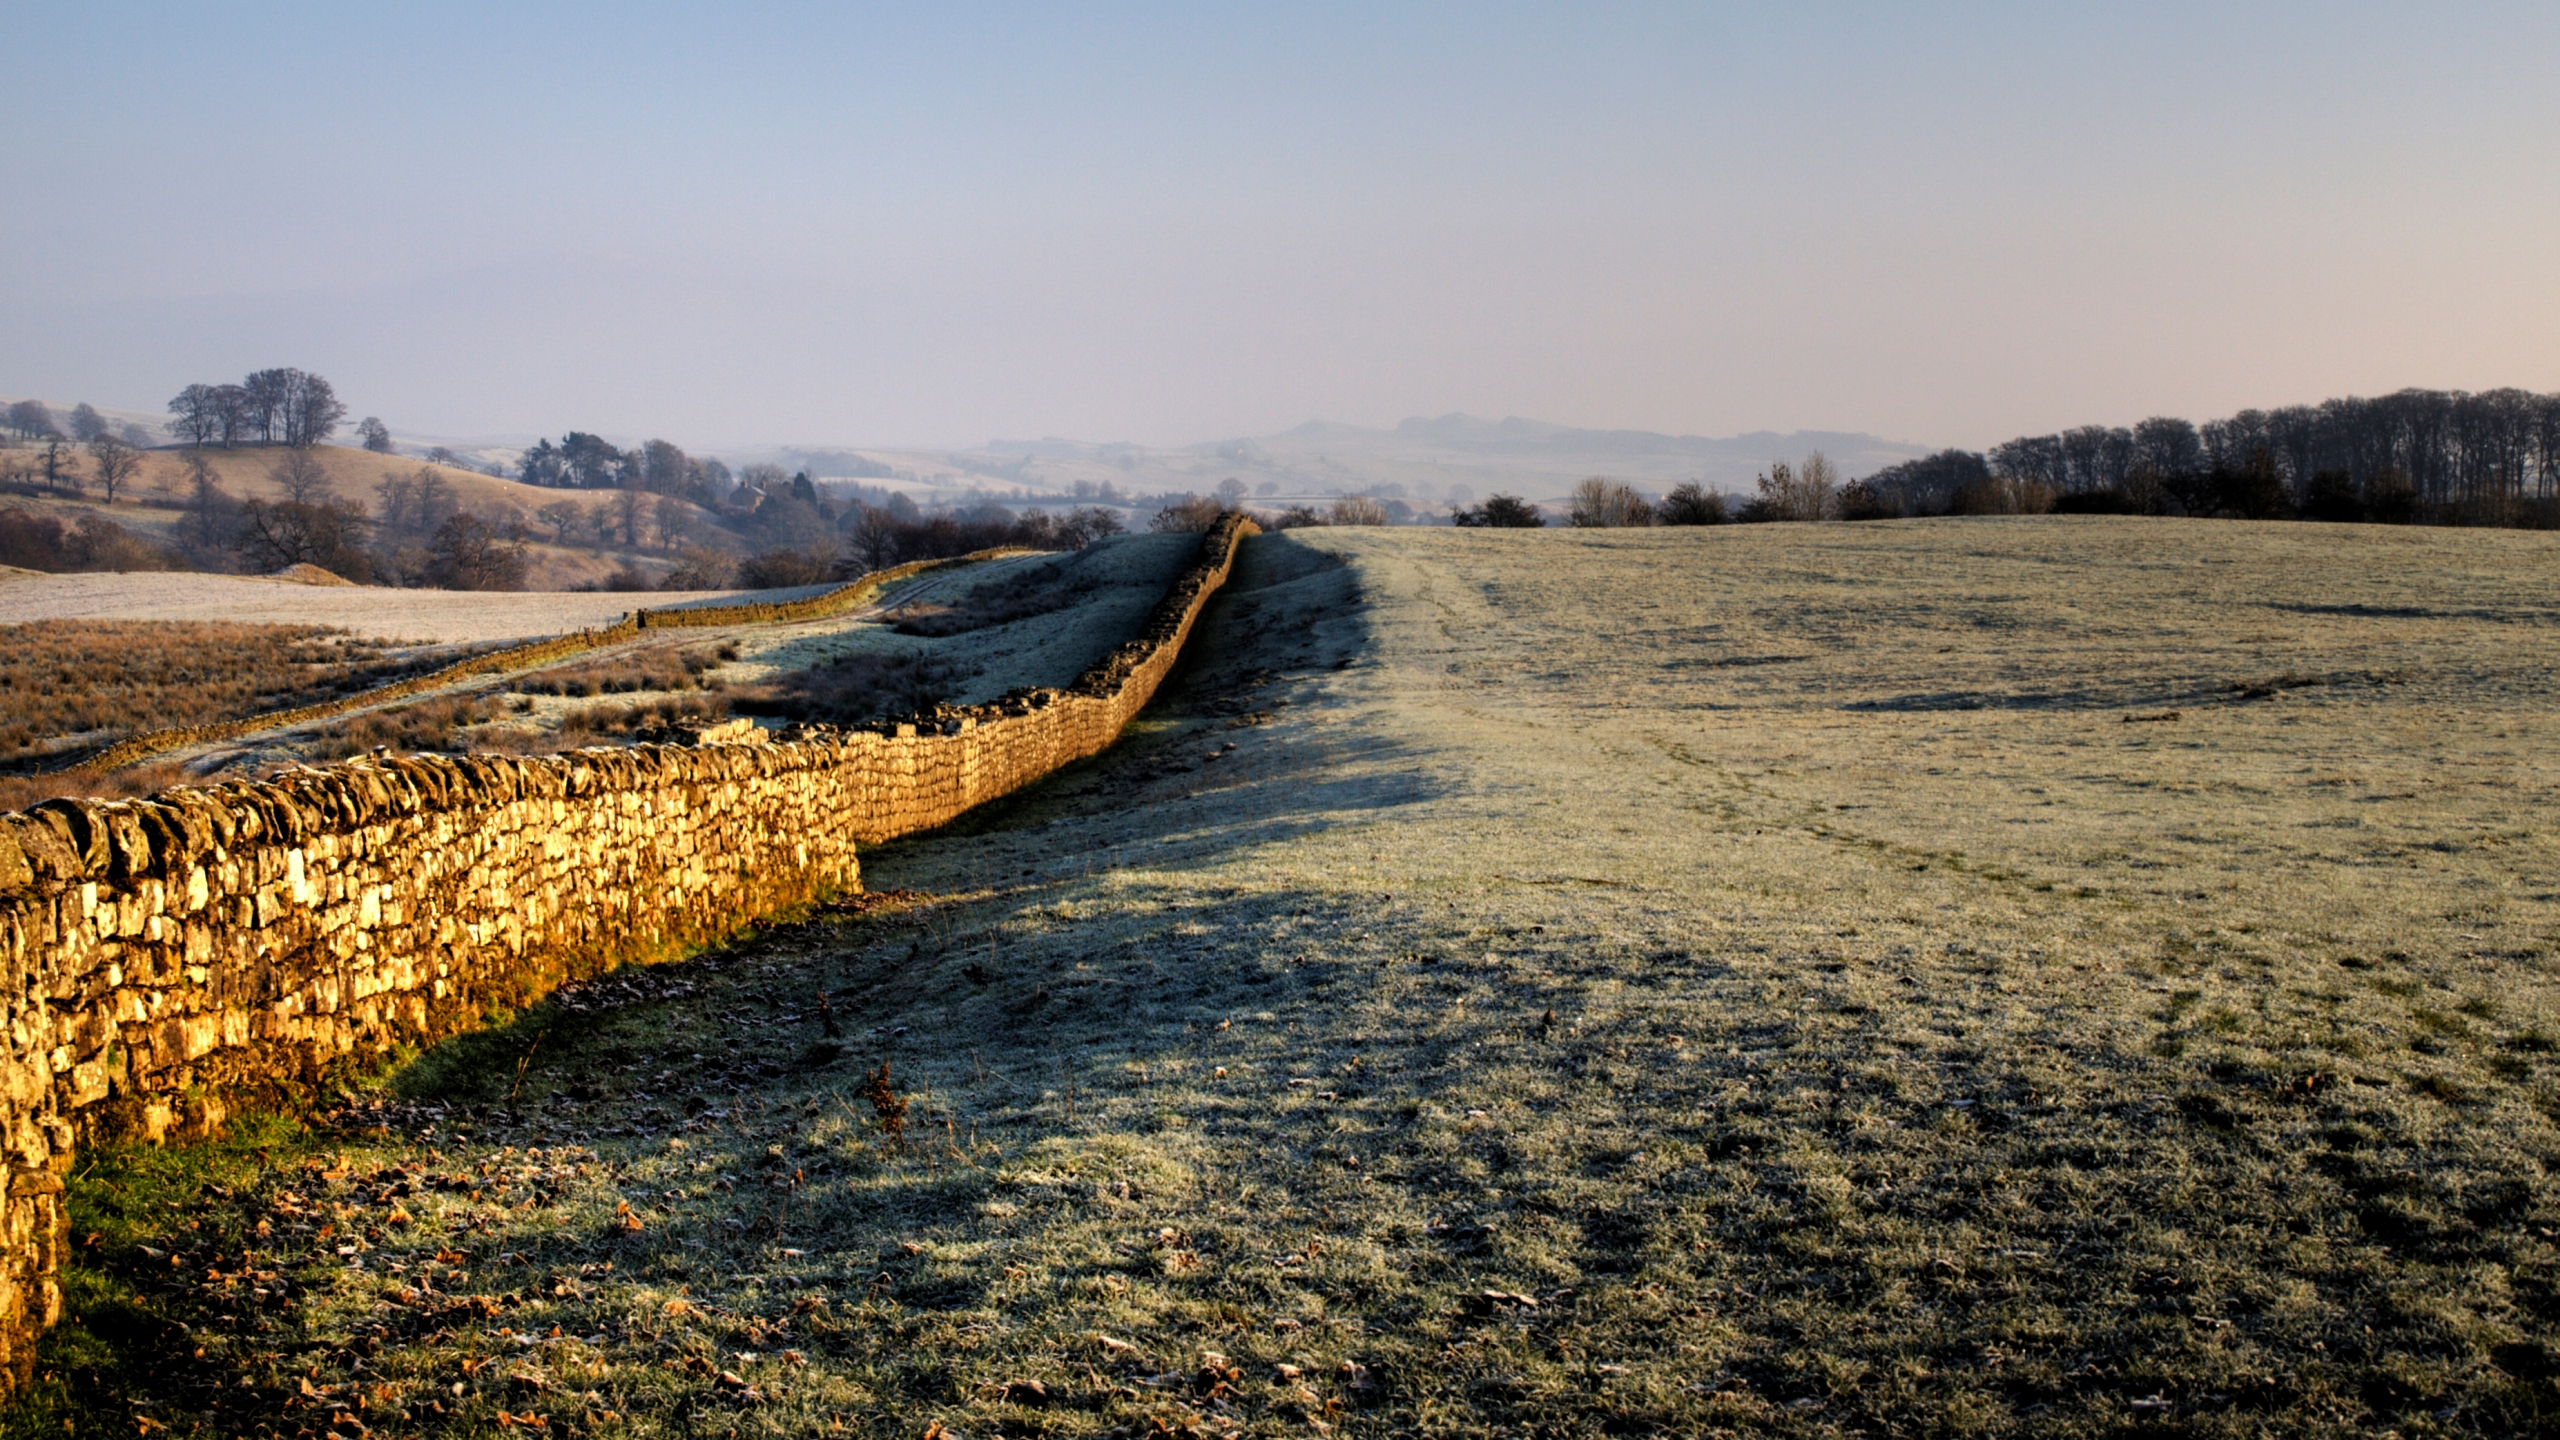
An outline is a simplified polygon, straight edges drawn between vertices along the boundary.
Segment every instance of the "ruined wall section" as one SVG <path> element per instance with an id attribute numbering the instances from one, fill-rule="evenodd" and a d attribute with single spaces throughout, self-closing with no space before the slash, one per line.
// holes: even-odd
<path id="1" fill-rule="evenodd" d="M 1252 525 L 1233 516 L 1212 533 L 1137 635 L 1064 690 L 1032 690 L 871 730 L 807 730 L 783 743 L 598 749 L 545 757 L 423 756 L 371 759 L 125 802 L 57 800 L 0 819 L 0 1148 L 9 1177 L 0 1230 L 0 1371 L 22 1372 L 59 1308 L 60 1180 L 80 1143 L 107 1136 L 199 1133 L 222 1122 L 228 1106 L 297 1098 L 339 1070 L 473 1027 L 494 1005 L 518 1005 L 568 980 L 716 941 L 756 916 L 860 885 L 857 847 L 932 828 L 1109 745 L 1156 692 Z"/>

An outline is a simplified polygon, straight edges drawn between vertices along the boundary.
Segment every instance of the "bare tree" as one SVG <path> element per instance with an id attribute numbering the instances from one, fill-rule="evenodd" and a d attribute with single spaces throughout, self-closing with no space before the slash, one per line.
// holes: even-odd
<path id="1" fill-rule="evenodd" d="M 584 524 L 586 517 L 584 508 L 572 500 L 558 499 L 540 506 L 533 512 L 534 518 L 554 532 L 556 543 L 563 545 L 571 543 L 572 533 Z"/>
<path id="2" fill-rule="evenodd" d="M 637 483 L 621 486 L 611 500 L 612 514 L 616 529 L 624 546 L 636 548 L 640 543 L 641 525 L 646 493 Z"/>
<path id="3" fill-rule="evenodd" d="M 1826 457 L 1818 451 L 1809 456 L 1801 472 L 1779 461 L 1758 478 L 1759 496 L 1754 505 L 1768 519 L 1783 521 L 1811 521 L 1823 519 L 1833 514 L 1837 476 Z"/>
<path id="4" fill-rule="evenodd" d="M 246 377 L 240 388 L 243 400 L 244 430 L 253 431 L 262 442 L 274 442 L 283 424 L 289 393 L 299 372 L 284 367 L 255 372 Z"/>
<path id="5" fill-rule="evenodd" d="M 48 486 L 74 494 L 82 493 L 84 483 L 71 459 L 71 448 L 64 438 L 57 434 L 48 438 L 41 454 L 40 467 Z"/>
<path id="6" fill-rule="evenodd" d="M 71 413 L 69 425 L 72 438 L 79 443 L 86 444 L 109 432 L 109 426 L 104 417 L 89 402 L 79 402 Z"/>
<path id="7" fill-rule="evenodd" d="M 186 456 L 190 479 L 190 493 L 178 530 L 181 546 L 200 563 L 233 546 L 237 508 L 220 486 L 210 463 L 199 450 Z"/>
<path id="8" fill-rule="evenodd" d="M 1823 452 L 1816 450 L 1808 453 L 1798 473 L 1798 484 L 1804 498 L 1804 519 L 1817 520 L 1829 517 L 1836 510 L 1836 492 L 1840 484 L 1836 469 Z"/>
<path id="9" fill-rule="evenodd" d="M 244 439 L 250 431 L 253 421 L 253 403 L 246 388 L 240 385 L 226 384 L 214 387 L 211 400 L 218 423 L 221 442 L 227 448 Z"/>
<path id="10" fill-rule="evenodd" d="M 1656 519 L 1651 502 L 1631 487 L 1603 476 L 1592 476 L 1579 483 L 1568 497 L 1567 516 L 1569 525 L 1580 528 L 1619 528 L 1651 526 Z"/>
<path id="11" fill-rule="evenodd" d="M 867 572 L 885 569 L 897 561 L 900 527 L 897 518 L 884 509 L 862 504 L 850 530 L 854 553 L 862 560 Z"/>
<path id="12" fill-rule="evenodd" d="M 1328 523 L 1338 526 L 1382 526 L 1388 524 L 1388 515 L 1384 505 L 1376 498 L 1365 495 L 1346 495 L 1337 499 L 1329 509 Z"/>
<path id="13" fill-rule="evenodd" d="M 383 421 L 377 416 L 366 416 L 358 423 L 357 432 L 363 448 L 370 452 L 388 454 L 393 452 L 392 439 Z"/>
<path id="14" fill-rule="evenodd" d="M 110 505 L 114 504 L 119 492 L 140 466 L 141 454 L 136 448 L 114 434 L 102 430 L 87 442 L 105 502 Z"/>
<path id="15" fill-rule="evenodd" d="M 359 583 L 370 578 L 371 567 L 360 545 L 366 518 L 357 506 L 335 497 L 312 503 L 289 501 L 272 504 L 252 498 L 238 508 L 237 542 L 244 559 L 254 571 L 266 573 L 307 562 Z"/>
<path id="16" fill-rule="evenodd" d="M 324 468 L 308 450 L 298 448 L 288 451 L 268 472 L 268 477 L 284 490 L 289 501 L 295 504 L 310 504 L 326 495 L 332 487 Z"/>
<path id="17" fill-rule="evenodd" d="M 1220 483 L 1215 492 L 1219 500 L 1230 509 L 1240 509 L 1249 494 L 1248 488 L 1236 477 L 1229 477 Z"/>
<path id="18" fill-rule="evenodd" d="M 661 493 L 653 503 L 651 519 L 656 542 L 661 550 L 672 552 L 678 543 L 688 532 L 691 525 L 689 507 L 674 495 Z"/>
<path id="19" fill-rule="evenodd" d="M 325 442 L 335 431 L 346 415 L 346 406 L 340 402 L 329 382 L 317 375 L 288 370 L 283 413 L 283 438 L 290 447 L 305 448 Z"/>
<path id="20" fill-rule="evenodd" d="M 197 446 L 208 443 L 221 433 L 222 425 L 216 387 L 198 383 L 186 386 L 168 402 L 168 410 L 175 419 L 172 428 L 179 438 Z"/>

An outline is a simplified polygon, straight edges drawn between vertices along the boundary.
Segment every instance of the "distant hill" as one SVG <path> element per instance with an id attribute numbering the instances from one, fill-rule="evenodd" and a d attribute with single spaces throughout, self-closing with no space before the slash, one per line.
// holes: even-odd
<path id="1" fill-rule="evenodd" d="M 1761 432 L 1718 438 L 1627 430 L 1582 429 L 1517 417 L 1494 421 L 1457 413 L 1407 419 L 1389 431 L 1317 421 L 1269 437 L 1205 448 L 1220 456 L 1278 466 L 1321 466 L 1454 480 L 1482 490 L 1490 486 L 1528 487 L 1538 499 L 1561 493 L 1576 481 L 1596 473 L 1657 487 L 1694 479 L 1725 490 L 1747 490 L 1772 461 L 1798 462 L 1809 450 L 1822 450 L 1846 475 L 1857 476 L 1927 453 L 1927 447 L 1849 432 Z"/>
<path id="2" fill-rule="evenodd" d="M 1411 418 L 1388 430 L 1316 420 L 1277 434 L 1167 449 L 1066 439 L 996 440 L 972 452 L 868 451 L 869 456 L 926 489 L 1043 490 L 1109 482 L 1124 490 L 1210 489 L 1229 477 L 1278 499 L 1380 489 L 1426 504 L 1443 504 L 1458 486 L 1476 497 L 1501 489 L 1537 500 L 1556 500 L 1585 476 L 1607 475 L 1655 492 L 1692 479 L 1729 492 L 1748 492 L 1767 465 L 1821 449 L 1846 476 L 1857 477 L 1930 452 L 1928 447 L 1854 432 L 1761 432 L 1721 438 L 1578 428 L 1516 417 L 1496 421 L 1451 414 Z"/>
<path id="3" fill-rule="evenodd" d="M 458 506 L 494 520 L 528 517 L 545 505 L 565 499 L 587 508 L 608 503 L 606 492 L 547 489 L 450 466 L 431 465 L 409 456 L 377 454 L 348 447 L 322 445 L 308 451 L 326 477 L 328 493 L 375 512 L 382 481 L 432 471 L 449 487 Z M 24 509 L 75 525 L 83 514 L 99 514 L 156 543 L 175 543 L 192 483 L 184 447 L 167 447 L 147 452 L 137 473 L 113 506 L 92 489 L 79 498 L 43 493 L 8 496 L 0 507 Z M 675 563 L 649 546 L 636 549 L 592 543 L 556 544 L 544 539 L 528 545 L 529 590 L 560 590 L 597 582 L 626 566 L 654 578 Z M 282 500 L 287 492 L 272 473 L 287 453 L 281 446 L 247 445 L 203 450 L 218 483 L 235 499 Z M 693 511 L 700 529 L 710 533 L 719 523 L 705 512 Z"/>

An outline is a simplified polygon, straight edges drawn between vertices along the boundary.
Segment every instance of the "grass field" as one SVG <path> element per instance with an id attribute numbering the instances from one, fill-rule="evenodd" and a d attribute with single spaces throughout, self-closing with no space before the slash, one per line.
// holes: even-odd
<path id="1" fill-rule="evenodd" d="M 615 979 L 436 1050 L 308 1130 L 282 1122 L 219 1147 L 92 1155 L 72 1192 L 83 1237 L 73 1308 L 16 1431 L 401 1434 L 1004 1434 L 2522 1434 L 2555 1429 L 2554 1059 L 2553 541 L 2535 535 L 2043 518 L 1640 532 L 1301 531 L 1254 540 L 1177 684 L 1118 749 L 944 832 L 871 854 L 866 881 L 931 903 L 807 917 L 735 948 Z"/>

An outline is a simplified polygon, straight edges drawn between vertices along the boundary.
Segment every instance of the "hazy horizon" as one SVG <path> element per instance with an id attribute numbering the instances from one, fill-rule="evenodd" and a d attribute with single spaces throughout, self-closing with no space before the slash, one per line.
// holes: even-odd
<path id="1" fill-rule="evenodd" d="M 1325 421 L 1374 428 L 1451 413 L 1704 437 L 1821 430 L 1978 447 L 2018 433 L 2428 387 L 2560 389 L 2560 282 L 2548 262 L 2560 197 L 2549 181 L 2560 13 L 2512 4 L 2412 13 L 2376 6 L 2155 7 L 2115 16 L 1984 5 L 1953 16 L 1794 7 L 1299 7 L 1274 15 L 1137 6 L 1075 11 L 949 6 L 927 15 L 795 6 L 737 18 L 629 8 L 450 6 L 408 17 L 287 4 L 222 11 L 112 4 L 39 7 L 19 17 L 0 254 L 21 295 L 0 335 L 0 391 L 150 410 L 184 384 L 285 364 L 326 373 L 353 407 L 410 434 L 647 433 L 713 452 L 782 444 L 964 449 L 1027 436 L 1176 448 Z"/>

